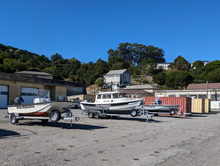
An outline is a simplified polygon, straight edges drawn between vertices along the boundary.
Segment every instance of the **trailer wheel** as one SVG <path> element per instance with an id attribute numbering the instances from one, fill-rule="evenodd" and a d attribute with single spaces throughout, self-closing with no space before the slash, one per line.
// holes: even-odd
<path id="1" fill-rule="evenodd" d="M 170 112 L 170 115 L 174 115 L 175 114 L 175 110 L 173 108 Z"/>
<path id="2" fill-rule="evenodd" d="M 117 116 L 112 116 L 113 119 L 117 119 L 119 117 Z"/>
<path id="3" fill-rule="evenodd" d="M 94 117 L 94 113 L 92 112 L 88 112 L 88 116 L 89 118 L 93 118 Z"/>
<path id="4" fill-rule="evenodd" d="M 94 114 L 94 118 L 97 119 L 101 118 L 100 117 L 100 116 L 99 112 L 95 112 Z"/>
<path id="5" fill-rule="evenodd" d="M 48 119 L 44 119 L 43 118 L 42 123 L 47 123 L 48 121 Z"/>
<path id="6" fill-rule="evenodd" d="M 50 116 L 50 120 L 53 122 L 56 122 L 60 120 L 60 115 L 59 111 L 55 111 L 57 110 L 51 112 L 49 118 Z"/>
<path id="7" fill-rule="evenodd" d="M 158 116 L 158 114 L 154 114 L 154 116 Z"/>
<path id="8" fill-rule="evenodd" d="M 12 124 L 14 125 L 18 123 L 18 119 L 16 119 L 16 117 L 14 113 L 12 113 L 10 119 Z"/>
<path id="9" fill-rule="evenodd" d="M 137 114 L 137 110 L 133 109 L 130 111 L 130 115 L 133 117 L 135 117 Z"/>

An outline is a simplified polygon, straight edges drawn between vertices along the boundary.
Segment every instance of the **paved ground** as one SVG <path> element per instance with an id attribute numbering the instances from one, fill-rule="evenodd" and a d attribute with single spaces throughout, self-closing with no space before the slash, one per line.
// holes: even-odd
<path id="1" fill-rule="evenodd" d="M 220 129 L 220 114 L 217 110 L 211 114 L 195 115 L 185 118 L 165 116 L 153 117 L 152 122 L 146 122 L 146 118 L 140 117 L 135 118 L 129 117 L 121 117 L 117 119 L 90 119 L 85 115 L 81 114 L 81 110 L 72 110 L 77 117 L 78 115 L 81 119 L 75 123 L 72 129 L 69 129 L 69 122 L 62 121 L 55 123 L 48 122 L 45 126 L 39 121 L 20 121 L 18 125 L 11 125 L 9 120 L 1 118 L 7 110 L 0 110 L 0 165 L 8 166 L 39 165 L 45 166 L 54 165 L 99 166 L 150 166 L 155 165 L 159 166 L 184 165 L 213 166 L 220 165 Z"/>

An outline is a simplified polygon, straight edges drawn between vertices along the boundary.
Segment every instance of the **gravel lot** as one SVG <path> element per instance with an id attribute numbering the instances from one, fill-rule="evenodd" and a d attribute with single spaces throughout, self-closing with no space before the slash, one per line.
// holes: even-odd
<path id="1" fill-rule="evenodd" d="M 0 165 L 9 166 L 13 165 L 20 166 L 40 165 L 45 166 L 63 165 L 88 166 L 151 166 L 155 165 L 160 166 L 182 165 L 187 166 L 192 165 L 196 165 L 200 166 L 205 165 L 213 166 L 220 165 L 220 130 L 220 111 L 214 111 L 210 114 L 206 114 L 200 115 L 198 114 L 187 117 L 158 116 L 147 122 L 145 117 L 120 117 L 117 119 L 90 119 L 85 115 L 81 114 L 81 109 L 72 109 L 73 114 L 80 117 L 79 121 L 74 123 L 73 128 L 69 129 L 69 122 L 61 121 L 57 123 L 48 122 L 47 124 L 43 124 L 39 121 L 19 121 L 19 125 L 12 125 L 8 119 L 1 118 L 6 114 L 6 110 L 0 110 Z"/>

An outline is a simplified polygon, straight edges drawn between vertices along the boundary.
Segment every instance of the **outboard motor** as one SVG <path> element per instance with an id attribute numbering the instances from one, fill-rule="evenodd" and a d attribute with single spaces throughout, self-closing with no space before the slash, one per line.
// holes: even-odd
<path id="1" fill-rule="evenodd" d="M 14 104 L 17 105 L 23 105 L 24 103 L 24 101 L 22 97 L 18 97 L 14 99 Z"/>

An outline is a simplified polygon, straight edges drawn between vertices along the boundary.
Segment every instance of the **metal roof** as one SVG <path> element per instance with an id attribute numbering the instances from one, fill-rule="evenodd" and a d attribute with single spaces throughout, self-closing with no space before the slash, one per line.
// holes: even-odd
<path id="1" fill-rule="evenodd" d="M 120 70 L 113 70 L 109 71 L 106 75 L 120 74 L 122 74 L 128 69 L 122 69 Z"/>
<path id="2" fill-rule="evenodd" d="M 205 83 L 202 83 L 198 84 L 189 84 L 187 88 L 187 90 L 203 89 L 206 89 L 207 84 Z M 208 89 L 220 89 L 220 83 L 208 83 Z"/>
<path id="3" fill-rule="evenodd" d="M 131 86 L 125 86 L 127 87 L 122 89 L 127 90 L 140 89 L 158 89 L 158 88 L 151 85 L 135 85 Z"/>
<path id="4" fill-rule="evenodd" d="M 17 71 L 19 72 L 15 72 L 15 74 L 19 74 L 30 75 L 35 75 L 48 76 L 54 76 L 51 74 L 39 71 Z"/>

